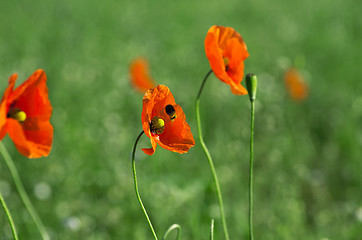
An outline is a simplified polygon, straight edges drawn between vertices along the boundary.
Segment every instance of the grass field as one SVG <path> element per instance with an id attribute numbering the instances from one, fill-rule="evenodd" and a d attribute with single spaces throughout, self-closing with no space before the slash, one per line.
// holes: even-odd
<path id="1" fill-rule="evenodd" d="M 131 167 L 131 152 L 135 140 L 141 129 L 142 95 L 130 86 L 128 69 L 130 61 L 141 55 L 149 60 L 152 76 L 158 83 L 167 85 L 184 110 L 197 144 L 186 154 L 180 155 L 158 147 L 154 155 L 148 157 L 139 148 L 151 146 L 146 135 L 141 139 L 136 155 L 140 193 L 160 238 L 171 224 L 176 223 L 182 225 L 182 239 L 208 239 L 211 218 L 215 218 L 215 239 L 224 239 L 212 177 L 207 161 L 199 144 L 195 116 L 195 99 L 203 78 L 210 68 L 203 45 L 207 30 L 214 24 L 232 27 L 242 35 L 247 45 L 250 56 L 245 62 L 245 73 L 253 72 L 259 77 L 256 106 L 254 178 L 254 229 L 255 239 L 271 240 L 275 239 L 362 240 L 362 80 L 362 34 L 361 1 L 320 0 L 290 1 L 284 0 L 268 1 L 264 0 L 246 1 L 231 0 L 221 1 L 108 0 L 102 1 L 39 0 L 31 1 L 18 0 L 0 2 L 0 93 L 5 90 L 9 76 L 14 73 L 19 73 L 18 85 L 37 69 L 44 69 L 48 78 L 49 96 L 53 106 L 54 144 L 49 157 L 29 160 L 18 153 L 8 136 L 3 141 L 14 160 L 28 194 L 53 240 L 82 239 L 96 240 L 119 239 L 153 239 L 136 198 Z M 232 95 L 229 87 L 213 76 L 208 80 L 201 99 L 201 115 L 205 140 L 214 159 L 220 181 L 231 239 L 248 239 L 248 187 L 250 106 L 248 97 Z M 39 233 L 20 199 L 4 161 L 0 157 L 0 189 L 13 215 L 20 239 L 40 239 Z M 308 97 L 304 102 L 295 102 L 287 95 L 283 80 L 285 68 L 296 63 L 311 88 Z M 0 214 L 0 239 L 12 239 L 10 228 L 2 208 Z"/>

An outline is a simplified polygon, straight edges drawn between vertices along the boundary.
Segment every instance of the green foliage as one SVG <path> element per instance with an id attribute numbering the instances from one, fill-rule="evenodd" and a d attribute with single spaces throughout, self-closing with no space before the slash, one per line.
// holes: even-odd
<path id="1" fill-rule="evenodd" d="M 361 3 L 357 1 L 273 1 L 259 0 L 246 2 L 237 0 L 217 1 L 169 1 L 159 0 L 51 1 L 47 0 L 27 1 L 1 1 L 0 9 L 0 93 L 6 88 L 9 75 L 19 73 L 18 84 L 39 68 L 44 69 L 48 77 L 49 96 L 53 105 L 54 145 L 49 158 L 29 160 L 21 156 L 7 137 L 3 140 L 14 160 L 29 196 L 53 239 L 88 239 L 92 240 L 123 239 L 150 239 L 152 236 L 136 199 L 132 177 L 131 153 L 134 142 L 141 129 L 142 95 L 130 88 L 128 70 L 129 62 L 135 57 L 144 56 L 149 60 L 153 79 L 171 89 L 178 103 L 183 107 L 197 144 L 188 154 L 180 155 L 158 147 L 155 154 L 149 158 L 138 148 L 136 155 L 140 193 L 157 233 L 160 237 L 172 223 L 182 225 L 182 239 L 209 239 L 211 217 L 215 219 L 215 239 L 221 239 L 222 231 L 210 169 L 197 139 L 194 102 L 203 78 L 210 68 L 204 52 L 203 40 L 209 27 L 214 24 L 230 26 L 242 34 L 251 56 L 245 61 L 245 73 L 254 72 L 258 77 L 258 93 L 256 101 L 254 156 L 254 239 L 358 239 L 362 225 L 361 156 L 362 142 L 361 53 L 362 24 L 360 16 Z M 201 96 L 200 107 L 204 138 L 213 157 L 220 181 L 231 239 L 247 239 L 248 183 L 250 107 L 248 96 L 233 96 L 228 87 L 211 75 Z M 0 159 L 0 189 L 13 216 L 20 239 L 39 239 L 39 234 L 20 199 L 4 162 Z M 310 94 L 306 101 L 299 103 L 293 102 L 286 93 L 282 78 L 285 69 L 296 61 L 310 87 Z M 11 233 L 5 215 L 0 211 L 0 239 L 10 239 Z M 143 136 L 138 147 L 150 147 L 149 139 Z"/>

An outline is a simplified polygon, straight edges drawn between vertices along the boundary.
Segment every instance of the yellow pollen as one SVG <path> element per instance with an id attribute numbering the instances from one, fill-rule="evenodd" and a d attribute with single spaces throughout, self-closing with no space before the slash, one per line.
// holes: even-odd
<path id="1" fill-rule="evenodd" d="M 20 110 L 20 109 L 15 108 L 15 109 L 10 110 L 7 117 L 12 118 L 16 120 L 21 123 L 23 123 L 26 119 L 27 117 L 25 112 Z"/>
<path id="2" fill-rule="evenodd" d="M 227 66 L 230 60 L 228 58 L 224 57 L 223 59 L 224 61 L 224 65 Z"/>
<path id="3" fill-rule="evenodd" d="M 164 124 L 164 120 L 158 117 L 153 117 L 150 124 L 150 131 L 154 133 L 155 134 L 161 134 L 163 132 L 165 123 Z"/>

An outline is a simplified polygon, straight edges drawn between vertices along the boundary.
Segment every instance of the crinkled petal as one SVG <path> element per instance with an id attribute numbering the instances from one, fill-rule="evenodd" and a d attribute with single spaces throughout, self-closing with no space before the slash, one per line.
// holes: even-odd
<path id="1" fill-rule="evenodd" d="M 185 115 L 182 109 L 179 105 L 175 106 L 176 116 L 177 116 L 174 120 L 170 120 L 166 121 L 165 126 L 163 133 L 159 135 L 159 139 L 156 139 L 157 143 L 162 147 L 171 151 L 181 153 L 186 153 L 189 149 L 195 145 L 195 142 L 191 130 L 190 126 L 187 124 Z"/>
<path id="2" fill-rule="evenodd" d="M 155 89 L 151 89 L 147 91 L 143 99 L 142 122 L 142 126 L 145 133 L 151 140 L 152 148 L 142 149 L 146 154 L 152 155 L 156 148 L 157 144 L 164 148 L 174 152 L 183 153 L 187 152 L 195 143 L 189 126 L 186 122 L 186 117 L 181 107 L 176 104 L 173 95 L 167 87 L 163 85 L 158 85 Z M 165 123 L 164 129 L 161 134 L 155 134 L 150 131 L 150 123 L 154 116 L 163 119 Z M 174 106 L 177 118 L 172 121 L 165 111 L 166 105 L 170 105 Z"/>
<path id="3" fill-rule="evenodd" d="M 157 87 L 153 89 L 149 89 L 145 94 L 143 100 L 143 106 L 141 119 L 144 132 L 145 132 L 148 137 L 151 137 L 149 128 L 150 128 L 149 124 L 151 121 L 153 117 L 158 116 L 163 111 L 164 111 L 165 106 L 169 104 L 174 105 L 175 105 L 175 101 L 173 96 L 169 89 L 166 86 L 162 85 L 158 85 Z"/>
<path id="4" fill-rule="evenodd" d="M 212 26 L 208 31 L 207 35 L 205 39 L 205 52 L 210 64 L 210 66 L 216 76 L 222 81 L 231 86 L 231 90 L 234 94 L 243 95 L 247 94 L 247 90 L 241 85 L 244 73 L 244 64 L 243 62 L 249 55 L 247 51 L 246 45 L 239 33 L 238 33 L 233 29 L 229 27 L 217 26 Z M 224 58 L 228 62 L 226 67 L 225 65 Z"/>

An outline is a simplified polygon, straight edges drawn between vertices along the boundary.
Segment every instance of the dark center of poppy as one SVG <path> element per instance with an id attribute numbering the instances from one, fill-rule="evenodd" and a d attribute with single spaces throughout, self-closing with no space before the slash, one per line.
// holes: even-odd
<path id="1" fill-rule="evenodd" d="M 26 119 L 27 118 L 26 113 L 18 108 L 10 108 L 10 109 L 7 114 L 7 118 L 11 118 L 16 120 L 20 123 L 23 123 Z"/>
<path id="2" fill-rule="evenodd" d="M 169 116 L 171 120 L 173 120 L 177 117 L 176 115 L 175 108 L 171 105 L 170 104 L 166 106 L 165 109 L 166 112 Z"/>
<path id="3" fill-rule="evenodd" d="M 165 124 L 163 119 L 158 117 L 153 117 L 150 124 L 150 131 L 155 134 L 159 134 L 163 133 L 164 128 Z"/>

